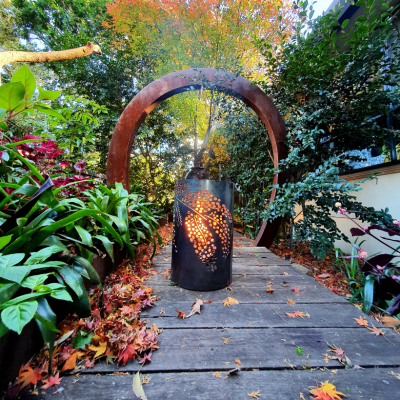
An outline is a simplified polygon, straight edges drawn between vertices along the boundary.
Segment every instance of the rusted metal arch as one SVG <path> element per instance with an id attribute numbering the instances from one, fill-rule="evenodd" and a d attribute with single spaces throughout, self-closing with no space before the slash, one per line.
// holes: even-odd
<path id="1" fill-rule="evenodd" d="M 195 70 L 191 69 L 175 72 L 157 79 L 143 89 L 132 99 L 123 112 L 115 128 L 110 144 L 107 165 L 107 183 L 112 184 L 116 182 L 122 182 L 125 188 L 129 190 L 129 167 L 132 144 L 141 125 L 153 109 L 163 101 L 176 94 L 186 91 L 192 87 L 200 90 L 200 84 L 192 84 L 200 79 L 216 85 L 216 90 L 224 91 L 241 100 L 247 105 L 252 108 L 264 123 L 272 145 L 274 158 L 274 166 L 277 167 L 280 160 L 287 157 L 286 132 L 284 123 L 276 107 L 263 91 L 245 78 L 223 71 L 199 68 Z M 255 241 L 255 245 L 270 247 L 279 228 L 280 218 L 270 223 L 264 222 Z M 281 184 L 286 180 L 283 173 L 274 176 L 274 184 Z M 274 200 L 276 193 L 275 188 L 271 195 L 270 201 Z"/>

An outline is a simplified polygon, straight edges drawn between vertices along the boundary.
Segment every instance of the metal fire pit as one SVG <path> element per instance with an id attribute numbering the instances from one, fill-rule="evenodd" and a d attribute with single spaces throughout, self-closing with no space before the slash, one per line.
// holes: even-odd
<path id="1" fill-rule="evenodd" d="M 232 217 L 233 211 L 233 183 L 229 182 L 206 180 L 189 180 L 177 180 L 175 187 L 171 276 L 171 280 L 177 283 L 183 288 L 191 290 L 206 291 L 216 290 L 229 286 L 232 281 L 232 257 L 233 235 Z"/>

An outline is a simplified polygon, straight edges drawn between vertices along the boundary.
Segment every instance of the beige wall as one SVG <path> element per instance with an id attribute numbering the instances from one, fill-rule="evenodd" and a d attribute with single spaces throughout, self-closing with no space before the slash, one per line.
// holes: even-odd
<path id="1" fill-rule="evenodd" d="M 361 183 L 362 190 L 355 193 L 356 199 L 368 207 L 373 207 L 378 210 L 389 208 L 389 212 L 394 219 L 400 220 L 400 173 L 383 175 L 378 178 L 378 183 L 375 180 Z M 362 247 L 366 250 L 369 255 L 379 252 L 388 252 L 388 249 L 374 239 L 366 235 L 361 238 L 366 240 Z M 350 229 L 355 226 L 354 223 L 341 215 L 337 214 L 333 216 L 340 230 L 351 238 Z M 350 253 L 352 246 L 344 241 L 338 241 L 336 244 L 342 251 Z M 378 237 L 383 236 L 388 237 L 381 232 L 375 231 L 374 235 Z M 400 243 L 393 242 L 389 242 L 393 247 L 397 247 Z M 361 226 L 367 226 L 368 224 L 362 224 L 359 220 Z"/>
<path id="2" fill-rule="evenodd" d="M 361 184 L 362 190 L 352 194 L 367 207 L 373 207 L 378 210 L 389 208 L 389 212 L 394 219 L 400 220 L 400 172 L 396 172 L 379 176 L 378 181 L 374 180 Z M 369 236 L 365 235 L 357 241 L 365 240 L 362 248 L 370 255 L 379 252 L 390 252 L 391 250 Z M 352 243 L 356 238 L 351 236 L 350 231 L 351 227 L 357 227 L 352 221 L 339 214 L 333 213 L 332 216 L 337 224 L 342 233 L 346 234 Z M 335 246 L 339 248 L 346 253 L 351 253 L 352 245 L 342 240 L 335 242 Z M 346 179 L 350 182 L 354 181 L 357 182 L 361 179 L 372 174 L 364 172 L 365 176 L 358 176 L 356 180 Z M 375 231 L 375 236 L 379 237 L 389 237 L 381 231 Z M 400 243 L 392 242 L 391 244 L 388 240 L 389 244 L 396 248 Z M 296 215 L 301 211 L 301 206 L 296 206 Z M 368 226 L 369 224 L 356 221 L 362 226 Z M 376 172 L 380 171 L 378 167 Z M 301 214 L 298 219 L 302 218 Z M 394 239 L 400 240 L 398 237 Z"/>

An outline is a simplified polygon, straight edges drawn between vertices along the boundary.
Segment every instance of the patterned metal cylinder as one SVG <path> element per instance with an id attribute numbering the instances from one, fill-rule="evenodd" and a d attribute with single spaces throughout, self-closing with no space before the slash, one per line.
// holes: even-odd
<path id="1" fill-rule="evenodd" d="M 233 182 L 206 180 L 178 180 L 175 187 L 171 277 L 171 281 L 175 282 L 185 289 L 201 291 L 209 291 L 224 288 L 231 284 L 232 280 L 233 214 Z"/>

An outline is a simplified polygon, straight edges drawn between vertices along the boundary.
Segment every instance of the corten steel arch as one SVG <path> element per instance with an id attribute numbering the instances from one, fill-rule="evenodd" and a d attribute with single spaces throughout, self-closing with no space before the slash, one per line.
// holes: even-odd
<path id="1" fill-rule="evenodd" d="M 112 184 L 116 182 L 122 182 L 125 188 L 129 190 L 129 166 L 132 144 L 141 125 L 152 110 L 163 101 L 176 94 L 186 91 L 191 88 L 200 89 L 200 84 L 192 83 L 206 80 L 215 85 L 217 90 L 224 91 L 241 100 L 247 105 L 252 108 L 264 123 L 272 145 L 274 158 L 274 166 L 277 167 L 280 160 L 287 157 L 288 151 L 285 145 L 286 139 L 286 132 L 284 123 L 276 107 L 263 91 L 244 78 L 224 71 L 200 68 L 195 70 L 191 69 L 175 72 L 160 78 L 154 81 L 143 89 L 132 99 L 123 112 L 115 128 L 110 145 L 107 164 L 107 183 Z M 271 223 L 264 222 L 255 241 L 255 245 L 270 247 L 279 227 L 280 219 L 276 219 Z M 273 184 L 284 183 L 285 177 L 283 173 L 275 175 Z M 274 200 L 276 193 L 275 188 L 271 195 L 270 201 Z"/>

